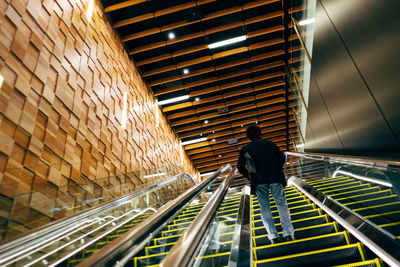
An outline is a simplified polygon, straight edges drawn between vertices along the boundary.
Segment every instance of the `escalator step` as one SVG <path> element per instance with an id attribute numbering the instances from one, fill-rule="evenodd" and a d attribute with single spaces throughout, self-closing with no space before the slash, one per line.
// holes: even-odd
<path id="1" fill-rule="evenodd" d="M 353 263 L 341 265 L 333 266 L 336 267 L 382 267 L 384 266 L 382 262 L 379 258 L 375 258 L 377 259 L 365 261 Z"/>
<path id="2" fill-rule="evenodd" d="M 392 203 L 397 200 L 397 196 L 396 195 L 392 195 L 390 196 L 386 196 L 372 199 L 355 202 L 343 204 L 347 207 L 351 209 L 363 207 L 368 207 L 385 204 L 388 203 Z"/>
<path id="3" fill-rule="evenodd" d="M 291 220 L 297 220 L 304 219 L 310 217 L 314 217 L 322 214 L 318 211 L 320 210 L 310 210 L 305 212 L 295 213 L 291 214 Z M 253 220 L 253 225 L 254 227 L 258 227 L 263 226 L 263 224 L 260 215 L 260 219 L 256 220 Z M 275 223 L 279 223 L 279 216 L 278 213 L 276 217 L 275 215 L 274 218 Z"/>
<path id="4" fill-rule="evenodd" d="M 379 226 L 392 234 L 396 236 L 399 236 L 400 234 L 400 222 L 395 222 L 397 223 L 392 223 L 380 225 Z"/>
<path id="5" fill-rule="evenodd" d="M 374 187 L 358 188 L 355 190 L 351 190 L 346 192 L 331 194 L 327 193 L 327 195 L 335 199 L 337 199 L 347 197 L 351 197 L 355 195 L 366 194 L 374 192 L 379 192 L 380 190 L 381 189 L 378 186 Z M 322 192 L 324 193 L 323 190 Z"/>
<path id="6" fill-rule="evenodd" d="M 366 189 L 370 188 L 370 185 L 368 184 L 362 183 L 364 184 L 359 184 L 339 189 L 330 189 L 318 190 L 326 194 L 330 195 L 341 194 L 346 193 L 350 191 L 354 191 Z M 380 189 L 379 185 L 378 188 Z"/>
<path id="7" fill-rule="evenodd" d="M 163 253 L 157 254 L 155 254 L 148 256 L 141 256 L 132 258 L 133 262 L 133 266 L 137 267 L 144 266 L 148 266 L 152 265 L 157 264 L 167 255 L 167 252 Z"/>
<path id="8" fill-rule="evenodd" d="M 390 223 L 399 222 L 400 220 L 400 210 L 396 210 L 398 211 L 387 212 L 387 213 L 373 215 L 365 216 L 365 218 L 369 220 L 378 225 L 382 224 L 386 224 Z"/>
<path id="9" fill-rule="evenodd" d="M 201 264 L 197 266 L 224 266 L 228 265 L 229 258 L 230 254 L 230 251 L 227 252 L 219 253 L 218 253 L 201 257 Z"/>
<path id="10" fill-rule="evenodd" d="M 315 225 L 307 227 L 295 229 L 295 235 L 297 239 L 307 238 L 336 232 L 338 231 L 338 226 L 336 222 L 332 222 L 320 225 Z M 257 247 L 267 245 L 271 244 L 270 243 L 269 239 L 267 238 L 267 234 L 265 235 L 258 236 L 254 238 L 253 239 L 253 245 Z"/>
<path id="11" fill-rule="evenodd" d="M 298 266 L 318 266 L 316 265 L 325 266 L 329 266 L 336 265 L 345 264 L 357 261 L 363 261 L 361 242 L 356 244 L 348 245 L 325 249 L 295 254 L 274 258 L 267 259 L 265 260 L 255 261 L 255 265 L 259 267 L 264 266 L 272 267 L 277 266 Z"/>
<path id="12" fill-rule="evenodd" d="M 400 210 L 400 201 L 395 201 L 397 202 L 387 203 L 382 204 L 366 207 L 365 207 L 354 209 L 352 210 L 363 216 L 378 214 L 380 214 L 395 211 Z"/>
<path id="13" fill-rule="evenodd" d="M 364 192 L 360 195 L 346 196 L 348 197 L 340 198 L 332 198 L 339 202 L 343 204 L 345 204 L 355 202 L 360 202 L 376 198 L 385 197 L 383 196 L 388 196 L 392 195 L 391 191 L 389 190 L 385 190 L 383 191 L 373 192 L 365 194 L 364 193 Z"/>
<path id="14" fill-rule="evenodd" d="M 292 224 L 295 229 L 320 224 L 324 224 L 328 222 L 327 217 L 326 215 L 322 215 L 314 217 L 299 220 L 295 221 L 292 220 Z M 254 228 L 254 232 L 256 236 L 260 235 L 264 235 L 267 234 L 266 229 L 262 226 L 258 228 Z M 282 229 L 281 224 L 276 224 L 276 227 L 278 232 L 282 231 Z"/>
<path id="15" fill-rule="evenodd" d="M 348 188 L 351 186 L 360 185 L 362 185 L 362 182 L 360 181 L 353 181 L 355 182 L 343 183 L 339 183 L 334 185 L 330 185 L 318 187 L 314 186 L 314 187 L 320 191 L 331 190 L 339 190 L 343 189 Z"/>
<path id="16" fill-rule="evenodd" d="M 331 248 L 337 246 L 345 245 L 349 243 L 349 236 L 347 232 L 341 232 L 337 233 L 334 233 L 322 236 L 317 236 L 304 239 L 298 239 L 293 241 L 280 243 L 261 247 L 254 248 L 254 253 L 256 260 L 269 259 L 267 258 L 278 257 L 297 253 L 306 252 L 312 250 Z"/>
<path id="17" fill-rule="evenodd" d="M 307 211 L 315 209 L 314 206 L 315 205 L 309 204 L 305 204 L 307 205 L 303 205 L 296 207 L 289 208 L 291 214 L 300 212 L 305 211 Z M 259 212 L 253 214 L 253 220 L 260 220 L 261 218 L 259 210 L 257 211 Z M 275 218 L 275 216 L 279 216 L 278 210 L 276 208 L 273 212 L 272 210 L 272 214 Z"/>

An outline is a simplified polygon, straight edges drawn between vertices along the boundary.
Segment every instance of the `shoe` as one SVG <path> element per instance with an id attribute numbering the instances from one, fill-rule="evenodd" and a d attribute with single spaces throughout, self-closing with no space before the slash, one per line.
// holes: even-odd
<path id="1" fill-rule="evenodd" d="M 279 243 L 279 237 L 278 237 L 276 238 L 275 238 L 269 241 L 271 241 L 271 244 L 275 244 Z"/>
<path id="2" fill-rule="evenodd" d="M 293 235 L 289 236 L 284 237 L 285 241 L 292 241 L 296 240 L 295 236 Z"/>

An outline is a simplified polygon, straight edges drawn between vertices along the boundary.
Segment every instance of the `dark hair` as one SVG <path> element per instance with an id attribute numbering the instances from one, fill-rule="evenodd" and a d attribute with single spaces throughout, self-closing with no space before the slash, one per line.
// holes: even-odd
<path id="1" fill-rule="evenodd" d="M 260 138 L 261 134 L 261 130 L 258 126 L 254 125 L 252 125 L 248 127 L 246 131 L 246 136 L 252 141 L 253 141 Z"/>

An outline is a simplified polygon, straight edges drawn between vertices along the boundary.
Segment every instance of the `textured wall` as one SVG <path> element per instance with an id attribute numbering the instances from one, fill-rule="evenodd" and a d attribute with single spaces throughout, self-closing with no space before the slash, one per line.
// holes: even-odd
<path id="1" fill-rule="evenodd" d="M 0 194 L 4 195 L 1 203 L 3 211 L 9 209 L 4 198 L 36 190 L 55 188 L 111 175 L 133 171 L 138 169 L 183 162 L 183 169 L 190 174 L 196 173 L 185 153 L 181 154 L 178 139 L 155 103 L 153 96 L 146 86 L 103 13 L 102 9 L 96 0 L 91 23 L 86 18 L 88 0 L 0 0 L 0 73 L 4 78 L 0 93 Z M 127 122 L 126 129 L 121 128 L 123 112 L 123 94 L 127 92 Z"/>
<path id="2" fill-rule="evenodd" d="M 306 151 L 400 158 L 400 106 L 398 102 L 400 95 L 400 76 L 398 72 L 398 65 L 400 41 L 400 28 L 397 11 L 400 7 L 400 1 L 390 0 L 383 2 L 371 0 L 318 0 L 317 6 L 312 65 L 307 134 Z"/>

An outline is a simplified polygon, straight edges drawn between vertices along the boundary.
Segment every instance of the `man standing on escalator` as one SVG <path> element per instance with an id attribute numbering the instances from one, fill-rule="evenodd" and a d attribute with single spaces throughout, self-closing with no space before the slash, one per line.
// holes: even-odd
<path id="1" fill-rule="evenodd" d="M 261 130 L 258 126 L 252 125 L 247 128 L 246 136 L 252 141 L 242 148 L 239 154 L 237 165 L 238 171 L 250 181 L 251 193 L 256 195 L 260 206 L 261 219 L 268 233 L 268 237 L 272 244 L 279 242 L 279 237 L 270 208 L 269 191 L 270 191 L 276 203 L 279 213 L 280 221 L 282 226 L 284 241 L 294 240 L 294 229 L 291 222 L 289 209 L 284 191 L 284 186 L 286 186 L 286 181 L 282 169 L 285 160 L 285 156 L 273 142 L 265 139 L 261 139 Z"/>

